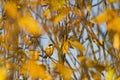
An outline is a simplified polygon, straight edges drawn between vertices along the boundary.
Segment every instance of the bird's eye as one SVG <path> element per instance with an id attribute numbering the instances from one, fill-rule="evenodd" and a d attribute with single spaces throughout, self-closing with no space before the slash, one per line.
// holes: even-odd
<path id="1" fill-rule="evenodd" d="M 53 44 L 49 44 L 48 46 L 53 46 Z"/>

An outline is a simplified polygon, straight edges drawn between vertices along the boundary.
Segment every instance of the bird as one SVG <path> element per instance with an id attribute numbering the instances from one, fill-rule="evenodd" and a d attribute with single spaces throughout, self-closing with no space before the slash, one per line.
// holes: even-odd
<path id="1" fill-rule="evenodd" d="M 52 56 L 54 49 L 54 45 L 51 43 L 49 43 L 45 49 L 45 52 L 46 56 L 50 57 L 51 56 Z"/>

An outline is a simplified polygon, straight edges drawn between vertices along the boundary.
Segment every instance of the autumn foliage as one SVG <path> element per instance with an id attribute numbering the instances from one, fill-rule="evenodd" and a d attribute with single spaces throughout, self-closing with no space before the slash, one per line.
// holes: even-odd
<path id="1" fill-rule="evenodd" d="M 120 0 L 0 0 L 0 80 L 120 80 Z"/>

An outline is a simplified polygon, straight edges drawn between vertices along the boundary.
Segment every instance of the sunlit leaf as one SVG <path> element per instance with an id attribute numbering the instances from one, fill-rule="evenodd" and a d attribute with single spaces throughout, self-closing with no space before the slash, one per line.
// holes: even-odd
<path id="1" fill-rule="evenodd" d="M 36 60 L 40 59 L 39 58 L 39 51 L 35 50 L 29 51 L 31 50 L 27 51 L 31 58 L 31 59 Z"/>
<path id="2" fill-rule="evenodd" d="M 84 78 L 81 79 L 83 80 L 89 80 L 88 77 L 84 77 Z"/>
<path id="3" fill-rule="evenodd" d="M 92 68 L 96 66 L 94 65 L 97 65 L 97 61 L 93 60 L 88 60 L 86 61 L 86 65 L 88 68 Z"/>
<path id="4" fill-rule="evenodd" d="M 113 18 L 112 20 L 108 22 L 107 26 L 107 30 L 113 30 L 119 32 L 120 32 L 120 17 L 116 16 L 118 17 Z"/>
<path id="5" fill-rule="evenodd" d="M 46 69 L 44 65 L 39 64 L 33 60 L 29 60 L 28 62 L 24 64 L 21 70 L 21 74 L 25 74 L 28 73 L 31 77 L 36 78 L 42 78 L 42 79 L 46 78 L 47 75 L 45 75 L 49 73 L 46 72 Z"/>
<path id="6" fill-rule="evenodd" d="M 73 13 L 78 16 L 85 16 L 83 12 L 79 9 L 77 8 L 73 8 Z"/>
<path id="7" fill-rule="evenodd" d="M 86 8 L 89 13 L 91 10 L 91 5 L 88 5 Z"/>
<path id="8" fill-rule="evenodd" d="M 45 0 L 40 0 L 42 1 L 36 0 L 32 0 L 34 1 L 27 1 L 23 3 L 27 5 L 29 4 L 31 5 L 38 4 L 43 5 L 47 5 L 48 2 Z"/>
<path id="9" fill-rule="evenodd" d="M 66 1 L 64 0 L 49 0 L 50 4 L 55 11 L 60 9 L 63 8 L 66 3 Z"/>
<path id="10" fill-rule="evenodd" d="M 100 74 L 104 69 L 105 71 L 106 66 L 105 65 L 101 63 L 98 63 L 94 65 L 94 67 Z"/>
<path id="11" fill-rule="evenodd" d="M 109 3 L 113 3 L 117 0 L 108 0 Z"/>
<path id="12" fill-rule="evenodd" d="M 62 65 L 64 64 L 58 63 L 56 66 L 56 70 L 63 78 L 64 76 L 64 80 L 70 80 L 71 79 L 72 71 L 71 69 L 66 66 Z"/>
<path id="13" fill-rule="evenodd" d="M 117 33 L 114 35 L 114 39 L 113 46 L 115 49 L 119 49 L 120 42 L 119 44 L 120 41 L 120 38 L 118 33 Z"/>
<path id="14" fill-rule="evenodd" d="M 39 26 L 37 21 L 31 17 L 30 16 L 27 16 L 19 18 L 18 22 L 22 30 L 23 29 L 25 31 L 26 31 L 31 34 L 36 35 L 40 35 L 41 34 L 41 30 Z"/>
<path id="15" fill-rule="evenodd" d="M 116 77 L 118 78 L 115 78 L 115 80 L 120 80 L 120 76 Z"/>
<path id="16" fill-rule="evenodd" d="M 73 41 L 69 40 L 70 44 L 77 49 L 82 52 L 83 51 L 85 50 L 84 46 L 79 42 L 77 41 Z"/>
<path id="17" fill-rule="evenodd" d="M 7 69 L 4 67 L 0 67 L 0 80 L 6 80 L 7 76 Z"/>
<path id="18" fill-rule="evenodd" d="M 10 1 L 7 1 L 4 6 L 4 9 L 6 13 L 9 17 L 14 18 L 17 16 L 17 6 L 14 2 Z"/>
<path id="19" fill-rule="evenodd" d="M 50 9 L 46 9 L 44 12 L 44 15 L 49 21 L 50 17 Z"/>
<path id="20" fill-rule="evenodd" d="M 107 19 L 107 12 L 104 12 L 100 15 L 96 16 L 93 20 L 94 21 L 98 24 L 100 24 L 106 21 Z"/>
<path id="21" fill-rule="evenodd" d="M 53 22 L 56 23 L 60 22 L 69 12 L 70 8 L 69 7 L 67 8 L 63 8 L 58 15 L 54 17 Z"/>
<path id="22" fill-rule="evenodd" d="M 50 74 L 46 74 L 44 80 L 53 80 Z"/>
<path id="23" fill-rule="evenodd" d="M 107 21 L 112 19 L 117 16 L 116 12 L 114 10 L 108 9 L 102 13 L 94 18 L 93 19 L 92 21 L 98 23 L 96 24 L 101 24 Z"/>
<path id="24" fill-rule="evenodd" d="M 86 59 L 86 57 L 84 56 L 79 56 L 77 57 L 80 62 L 87 60 Z"/>
<path id="25" fill-rule="evenodd" d="M 61 21 L 64 17 L 63 13 L 62 15 L 60 14 L 56 16 L 55 17 L 53 21 L 55 23 L 59 23 L 57 22 Z"/>
<path id="26" fill-rule="evenodd" d="M 120 58 L 120 51 L 118 54 L 118 58 Z"/>
<path id="27" fill-rule="evenodd" d="M 106 80 L 115 80 L 113 79 L 114 75 L 114 68 L 109 68 L 107 71 Z"/>
<path id="28" fill-rule="evenodd" d="M 65 53 L 67 53 L 69 48 L 68 41 L 65 41 L 62 48 L 63 53 L 67 54 Z"/>

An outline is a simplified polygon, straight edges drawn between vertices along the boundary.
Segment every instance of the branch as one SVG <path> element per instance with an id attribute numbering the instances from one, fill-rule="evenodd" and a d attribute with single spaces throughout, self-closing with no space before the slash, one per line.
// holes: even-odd
<path id="1" fill-rule="evenodd" d="M 102 3 L 104 1 L 102 0 L 101 1 L 91 6 L 94 7 Z"/>

